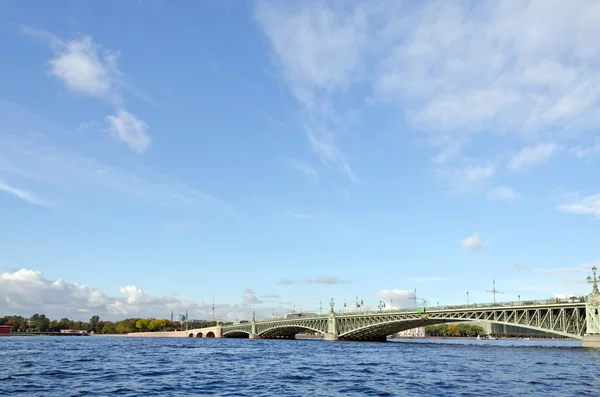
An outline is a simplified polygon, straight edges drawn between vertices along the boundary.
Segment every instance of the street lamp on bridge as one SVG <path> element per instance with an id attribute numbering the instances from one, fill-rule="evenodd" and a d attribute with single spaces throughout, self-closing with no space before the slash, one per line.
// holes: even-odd
<path id="1" fill-rule="evenodd" d="M 467 298 L 467 307 L 469 307 L 469 293 L 467 290 L 466 294 Z"/>

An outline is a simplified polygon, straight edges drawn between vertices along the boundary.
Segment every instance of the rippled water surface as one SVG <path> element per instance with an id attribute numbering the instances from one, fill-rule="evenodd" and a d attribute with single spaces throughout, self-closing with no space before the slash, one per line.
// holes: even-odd
<path id="1" fill-rule="evenodd" d="M 204 395 L 235 396 L 283 395 L 290 396 L 545 396 L 600 396 L 600 352 L 579 348 L 579 342 L 497 341 L 395 341 L 384 343 L 331 342 L 317 340 L 279 340 L 89 337 L 0 337 L 0 396 L 200 396 Z"/>

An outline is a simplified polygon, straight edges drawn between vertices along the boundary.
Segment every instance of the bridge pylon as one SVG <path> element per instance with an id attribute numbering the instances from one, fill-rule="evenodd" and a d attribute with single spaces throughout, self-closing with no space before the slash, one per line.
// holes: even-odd
<path id="1" fill-rule="evenodd" d="M 593 287 L 592 293 L 587 296 L 586 301 L 586 333 L 583 337 L 582 342 L 582 347 L 596 348 L 600 348 L 600 292 L 598 288 L 598 279 L 596 273 L 597 269 L 595 265 L 592 269 L 593 277 L 588 276 L 587 280 Z"/>
<path id="2" fill-rule="evenodd" d="M 334 307 L 334 301 L 332 297 L 330 305 L 330 310 L 328 319 L 327 324 L 327 333 L 324 334 L 323 338 L 327 341 L 334 341 L 338 340 L 338 333 L 337 320 L 335 316 Z"/>
<path id="3" fill-rule="evenodd" d="M 251 328 L 251 332 L 249 336 L 250 339 L 258 339 L 260 338 L 257 334 L 256 322 L 255 317 L 255 311 L 253 311 L 252 316 Z"/>

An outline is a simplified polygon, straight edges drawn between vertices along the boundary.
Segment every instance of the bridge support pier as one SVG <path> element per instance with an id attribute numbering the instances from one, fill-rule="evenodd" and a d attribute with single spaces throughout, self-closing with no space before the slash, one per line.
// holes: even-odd
<path id="1" fill-rule="evenodd" d="M 338 335 L 335 333 L 324 333 L 323 336 L 323 340 L 328 341 L 337 341 L 338 339 Z"/>
<path id="2" fill-rule="evenodd" d="M 261 337 L 254 333 L 252 333 L 249 335 L 249 339 L 261 339 Z"/>
<path id="3" fill-rule="evenodd" d="M 591 335 L 587 335 L 583 336 L 582 343 L 582 347 L 585 348 L 595 348 L 600 349 L 600 334 L 589 334 Z"/>

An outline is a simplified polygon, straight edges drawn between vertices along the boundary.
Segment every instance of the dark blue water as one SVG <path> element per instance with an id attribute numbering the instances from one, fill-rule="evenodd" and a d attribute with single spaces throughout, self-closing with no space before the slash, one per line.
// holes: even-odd
<path id="1" fill-rule="evenodd" d="M 0 396 L 200 396 L 207 395 L 230 396 L 535 396 L 600 396 L 600 352 L 579 348 L 579 342 L 436 341 L 369 343 L 345 342 L 326 342 L 318 340 L 274 340 L 165 338 L 59 337 L 0 337 Z"/>

